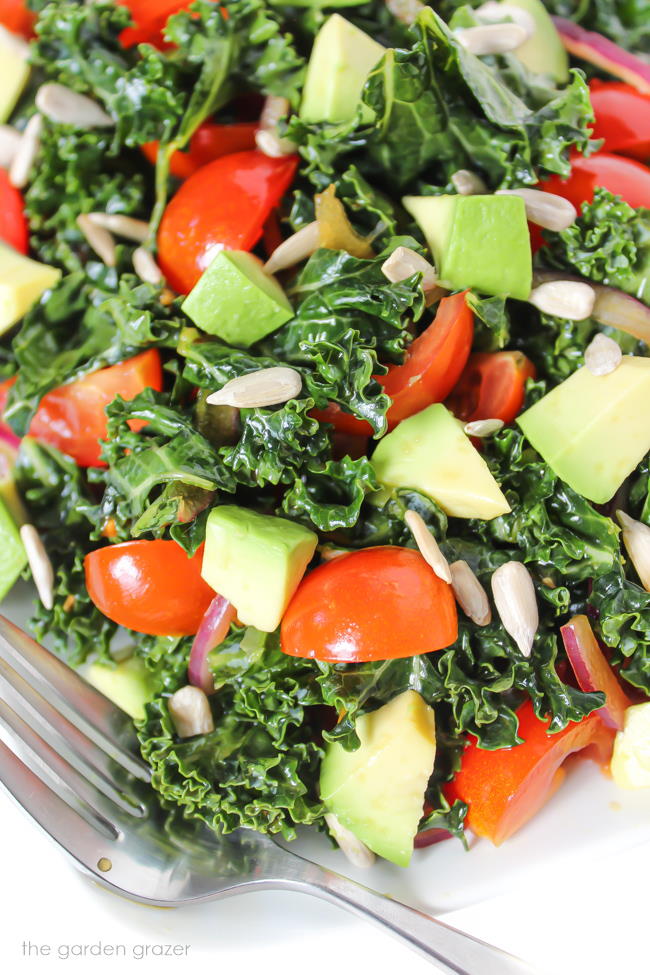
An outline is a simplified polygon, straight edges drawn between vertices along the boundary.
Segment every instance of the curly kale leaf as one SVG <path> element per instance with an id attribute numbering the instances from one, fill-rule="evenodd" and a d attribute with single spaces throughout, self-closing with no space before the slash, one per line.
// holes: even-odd
<path id="1" fill-rule="evenodd" d="M 650 301 L 650 209 L 630 207 L 624 200 L 599 187 L 595 192 L 593 202 L 584 204 L 580 216 L 568 229 L 557 233 L 545 231 L 546 245 L 539 253 L 539 261 L 543 264 L 579 273 L 590 280 L 619 288 L 646 301 Z"/>
<path id="2" fill-rule="evenodd" d="M 293 659 L 281 653 L 270 640 L 257 665 L 241 672 L 234 668 L 211 700 L 216 730 L 189 740 L 178 740 L 163 696 L 147 707 L 147 718 L 140 724 L 139 733 L 143 754 L 152 766 L 154 786 L 164 799 L 181 806 L 187 816 L 199 817 L 220 832 L 229 832 L 242 826 L 294 838 L 296 825 L 315 823 L 323 814 L 316 790 L 322 747 L 318 744 L 316 731 L 324 699 L 318 681 L 315 663 Z"/>
<path id="3" fill-rule="evenodd" d="M 486 452 L 486 457 L 512 508 L 512 512 L 487 522 L 472 522 L 472 528 L 478 538 L 518 548 L 521 560 L 530 564 L 539 575 L 557 581 L 596 578 L 615 569 L 620 563 L 619 532 L 612 520 L 597 512 L 593 506 L 557 477 L 532 449 L 525 447 L 523 434 L 510 428 L 493 438 Z"/>
<path id="4" fill-rule="evenodd" d="M 338 461 L 331 460 L 315 470 L 308 469 L 302 477 L 296 479 L 293 485 L 285 495 L 282 505 L 284 512 L 294 519 L 307 521 L 316 526 L 320 531 L 329 532 L 353 527 L 358 521 L 362 504 L 367 494 L 379 488 L 371 463 L 364 457 L 353 459 L 346 457 Z"/>
<path id="5" fill-rule="evenodd" d="M 611 662 L 618 667 L 620 676 L 633 686 L 650 694 L 650 595 L 638 585 L 628 580 L 619 570 L 595 579 L 588 603 L 595 617 L 593 625 L 603 642 L 612 651 Z"/>

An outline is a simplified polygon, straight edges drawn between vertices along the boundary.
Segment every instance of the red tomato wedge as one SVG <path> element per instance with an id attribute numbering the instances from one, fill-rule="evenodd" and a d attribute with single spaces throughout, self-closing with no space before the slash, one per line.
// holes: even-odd
<path id="1" fill-rule="evenodd" d="M 7 172 L 0 168 L 0 239 L 22 253 L 27 255 L 28 249 L 28 226 L 24 211 L 24 202 L 21 192 L 10 183 Z"/>
<path id="2" fill-rule="evenodd" d="M 120 35 L 120 43 L 127 48 L 140 43 L 149 43 L 156 47 L 161 48 L 166 45 L 162 32 L 170 16 L 182 10 L 188 9 L 193 0 L 116 0 L 119 4 L 128 8 L 134 22 L 133 26 L 125 28 Z"/>
<path id="3" fill-rule="evenodd" d="M 105 466 L 100 460 L 100 440 L 106 439 L 107 431 L 106 407 L 119 393 L 126 401 L 131 399 L 148 387 L 160 391 L 163 385 L 162 366 L 158 350 L 150 349 L 128 360 L 100 370 L 72 383 L 58 387 L 44 396 L 29 427 L 29 435 L 60 450 L 70 456 L 81 466 Z M 0 385 L 0 416 L 4 409 L 9 390 L 15 379 L 11 379 Z M 140 429 L 144 424 L 140 421 L 131 421 L 131 429 Z"/>
<path id="4" fill-rule="evenodd" d="M 250 250 L 261 237 L 266 220 L 292 183 L 298 163 L 298 156 L 271 158 L 253 149 L 224 156 L 201 168 L 182 185 L 165 210 L 158 235 L 158 253 L 160 265 L 171 286 L 179 293 L 188 294 L 219 250 Z"/>
<path id="5" fill-rule="evenodd" d="M 331 662 L 359 662 L 400 658 L 439 650 L 452 644 L 457 638 L 457 611 L 451 586 L 437 577 L 418 551 L 389 545 L 362 550 L 341 556 L 318 567 L 301 582 L 286 611 L 281 626 L 281 648 L 286 654 Z"/>
<path id="6" fill-rule="evenodd" d="M 570 200 L 579 211 L 583 203 L 592 201 L 596 187 L 602 187 L 621 197 L 632 207 L 650 207 L 650 168 L 635 160 L 604 152 L 599 152 L 587 158 L 576 156 L 571 159 L 572 173 L 566 181 L 556 176 L 540 184 L 540 188 L 548 192 L 555 193 Z"/>
<path id="7" fill-rule="evenodd" d="M 375 377 L 393 401 L 387 413 L 388 426 L 391 430 L 402 420 L 422 410 L 433 403 L 443 401 L 459 379 L 470 354 L 473 338 L 473 314 L 466 301 L 466 291 L 441 300 L 434 320 L 422 334 L 411 343 L 404 364 L 390 366 L 387 374 Z M 345 412 L 336 404 L 331 404 L 324 410 L 313 410 L 312 415 L 323 422 L 332 423 L 336 430 L 345 433 L 369 436 L 373 433 L 368 424 Z"/>
<path id="8" fill-rule="evenodd" d="M 593 134 L 594 139 L 604 139 L 604 150 L 608 152 L 621 153 L 643 161 L 650 159 L 650 94 L 643 93 L 623 82 L 603 81 L 595 79 L 590 82 L 590 99 L 595 115 L 595 123 Z"/>
<path id="9" fill-rule="evenodd" d="M 503 351 L 494 353 L 477 353 L 471 356 L 459 381 L 447 401 L 450 410 L 460 419 L 466 422 L 492 418 L 500 419 L 506 424 L 511 423 L 519 413 L 524 402 L 525 386 L 528 378 L 535 378 L 536 372 L 534 364 L 520 351 Z"/>
<path id="10" fill-rule="evenodd" d="M 33 26 L 36 20 L 36 15 L 28 9 L 25 0 L 0 0 L 0 24 L 13 33 L 25 36 L 29 38 L 33 36 Z"/>
<path id="11" fill-rule="evenodd" d="M 204 122 L 191 137 L 188 150 L 175 152 L 171 159 L 170 167 L 172 175 L 180 179 L 187 179 L 202 167 L 225 155 L 255 148 L 255 136 L 258 126 L 256 122 L 242 122 L 226 125 Z M 159 142 L 150 142 L 142 145 L 141 149 L 145 156 L 154 165 L 156 161 Z"/>
<path id="12" fill-rule="evenodd" d="M 494 751 L 481 750 L 472 735 L 463 754 L 461 767 L 454 780 L 445 787 L 445 794 L 449 802 L 459 799 L 469 804 L 466 824 L 476 835 L 488 838 L 496 845 L 500 845 L 533 817 L 557 788 L 563 776 L 562 763 L 572 753 L 588 749 L 593 757 L 605 764 L 611 756 L 614 733 L 604 725 L 597 713 L 593 713 L 577 723 L 573 723 L 561 732 L 547 734 L 551 719 L 540 720 L 535 716 L 531 702 L 527 701 L 517 711 L 520 737 L 524 739 L 523 744 Z"/>
<path id="13" fill-rule="evenodd" d="M 103 614 L 118 624 L 142 633 L 154 635 L 182 636 L 195 634 L 215 593 L 201 578 L 202 546 L 191 559 L 176 542 L 165 540 L 138 540 L 106 546 L 90 552 L 84 560 L 86 586 L 92 601 Z"/>
<path id="14" fill-rule="evenodd" d="M 582 614 L 572 617 L 560 630 L 566 651 L 580 688 L 586 692 L 598 691 L 605 692 L 606 704 L 598 712 L 603 722 L 609 727 L 620 730 L 624 727 L 625 710 L 633 704 L 624 692 L 598 643 L 587 616 Z"/>

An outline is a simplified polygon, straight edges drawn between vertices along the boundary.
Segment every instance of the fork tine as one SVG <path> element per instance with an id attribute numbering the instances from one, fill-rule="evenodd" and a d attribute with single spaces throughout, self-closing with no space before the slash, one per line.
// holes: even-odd
<path id="1" fill-rule="evenodd" d="M 0 650 L 28 673 L 31 681 L 50 692 L 55 691 L 63 713 L 95 741 L 99 741 L 104 751 L 121 764 L 136 777 L 146 782 L 150 782 L 150 770 L 138 753 L 136 737 L 129 717 L 64 663 L 4 617 L 0 615 Z"/>
<path id="2" fill-rule="evenodd" d="M 39 770 L 45 773 L 46 777 L 54 780 L 58 786 L 62 787 L 69 805 L 77 805 L 81 803 L 83 810 L 80 814 L 86 819 L 90 816 L 97 828 L 115 838 L 119 832 L 104 814 L 102 808 L 105 804 L 99 791 L 93 786 L 62 757 L 4 701 L 0 699 L 0 727 L 4 727 L 19 746 L 26 747 L 37 760 Z"/>
<path id="3" fill-rule="evenodd" d="M 75 762 L 80 762 L 86 777 L 90 777 L 101 790 L 111 798 L 115 793 L 125 795 L 124 788 L 123 775 L 117 780 L 116 772 L 125 773 L 105 752 L 65 717 L 0 656 L 0 670 L 1 686 L 5 689 L 14 708 L 18 707 L 21 713 L 28 712 L 30 722 L 34 719 L 40 729 L 55 736 L 58 750 L 62 755 L 74 753 Z"/>
<path id="4" fill-rule="evenodd" d="M 84 867 L 96 873 L 101 857 L 109 857 L 115 841 L 108 839 L 62 799 L 0 740 L 0 781 L 16 800 L 38 824 Z"/>

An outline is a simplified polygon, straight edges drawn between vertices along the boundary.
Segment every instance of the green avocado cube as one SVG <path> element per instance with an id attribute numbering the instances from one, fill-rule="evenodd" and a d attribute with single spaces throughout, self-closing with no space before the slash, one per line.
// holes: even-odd
<path id="1" fill-rule="evenodd" d="M 232 345 L 248 347 L 278 328 L 294 316 L 293 309 L 283 290 L 275 278 L 264 271 L 261 262 L 253 255 L 244 251 L 221 251 L 213 260 L 183 303 L 182 310 L 205 332 L 217 336 Z"/>
<path id="2" fill-rule="evenodd" d="M 19 321 L 46 290 L 53 287 L 61 276 L 61 270 L 33 260 L 19 253 L 6 244 L 0 244 L 0 335 Z"/>
<path id="3" fill-rule="evenodd" d="M 624 356 L 619 366 L 609 374 L 596 376 L 583 366 L 522 414 L 517 421 L 525 436 L 555 473 L 577 492 L 594 503 L 603 504 L 611 499 L 626 478 L 637 466 L 650 449 L 650 358 Z"/>
<path id="4" fill-rule="evenodd" d="M 380 440 L 371 460 L 379 482 L 388 489 L 411 488 L 426 494 L 438 503 L 448 515 L 461 518 L 475 518 L 490 520 L 510 511 L 509 504 L 483 458 L 463 431 L 462 426 L 443 404 L 437 403 L 404 420 L 392 431 Z"/>
<path id="5" fill-rule="evenodd" d="M 27 563 L 27 556 L 20 536 L 19 527 L 8 505 L 0 495 L 0 549 L 2 556 L 0 560 L 0 600 L 4 598 L 17 580 Z"/>
<path id="6" fill-rule="evenodd" d="M 506 295 L 523 300 L 528 300 L 532 285 L 532 257 L 529 233 L 524 202 L 520 197 L 496 195 L 442 195 L 423 197 L 406 196 L 402 202 L 423 231 L 433 255 L 441 284 L 455 290 L 471 288 L 490 295 Z"/>
<path id="7" fill-rule="evenodd" d="M 348 829 L 373 851 L 400 866 L 407 866 L 412 856 L 414 840 L 422 814 L 424 796 L 434 765 L 436 750 L 435 713 L 415 690 L 407 690 L 376 710 L 359 718 L 354 726 L 361 742 L 358 749 L 349 752 L 339 743 L 329 743 L 321 766 L 320 793 L 325 807 Z"/>
<path id="8" fill-rule="evenodd" d="M 313 556 L 318 540 L 316 534 L 301 526 L 284 518 L 261 514 L 249 509 L 231 505 L 221 505 L 212 510 L 208 518 L 202 569 L 202 576 L 209 586 L 235 606 L 240 622 L 264 632 L 271 632 L 276 629 Z"/>
<path id="9" fill-rule="evenodd" d="M 529 14 L 534 25 L 534 30 L 529 38 L 511 53 L 533 73 L 550 75 L 558 84 L 566 84 L 569 79 L 569 57 L 550 15 L 541 0 L 508 0 L 508 4 L 524 11 Z"/>
<path id="10" fill-rule="evenodd" d="M 152 677 L 141 658 L 133 656 L 113 666 L 97 662 L 90 665 L 84 675 L 87 681 L 135 720 L 142 720 L 145 716 L 145 705 L 154 698 L 154 687 Z"/>
<path id="11" fill-rule="evenodd" d="M 367 34 L 338 14 L 332 14 L 320 29 L 315 39 L 308 65 L 299 115 L 305 122 L 314 123 L 328 122 L 333 123 L 348 121 L 354 117 L 360 102 L 362 89 L 369 74 L 385 53 L 386 49 Z M 373 111 L 365 104 L 362 108 L 362 122 L 367 123 L 373 120 Z"/>
<path id="12" fill-rule="evenodd" d="M 0 26 L 0 124 L 8 121 L 27 82 L 30 72 L 30 65 L 27 58 L 28 50 L 27 44 L 16 38 Z"/>

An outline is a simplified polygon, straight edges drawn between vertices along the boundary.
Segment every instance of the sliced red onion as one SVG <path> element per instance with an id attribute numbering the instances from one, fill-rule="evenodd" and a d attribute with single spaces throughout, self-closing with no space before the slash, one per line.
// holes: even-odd
<path id="1" fill-rule="evenodd" d="M 630 334 L 650 345 L 650 307 L 632 296 L 620 290 L 602 285 L 592 285 L 596 294 L 596 300 L 593 312 L 593 317 L 602 324 Z"/>
<path id="2" fill-rule="evenodd" d="M 189 656 L 188 675 L 190 684 L 200 688 L 208 695 L 215 692 L 214 682 L 209 666 L 208 659 L 210 652 L 223 642 L 229 631 L 230 626 L 236 615 L 235 607 L 221 595 L 216 595 L 206 612 L 195 636 Z"/>
<path id="3" fill-rule="evenodd" d="M 453 834 L 447 830 L 440 828 L 431 828 L 422 831 L 415 836 L 414 843 L 414 849 L 420 849 L 425 848 L 451 838 Z"/>
<path id="4" fill-rule="evenodd" d="M 16 452 L 19 448 L 21 443 L 21 439 L 13 433 L 13 431 L 6 425 L 0 422 L 0 443 L 5 444 Z"/>
<path id="5" fill-rule="evenodd" d="M 594 634 L 586 615 L 576 615 L 560 629 L 566 652 L 575 674 L 580 689 L 586 692 L 600 691 L 606 694 L 606 703 L 598 712 L 604 724 L 619 731 L 623 728 L 625 711 L 632 703 L 622 689 L 614 672 L 610 666 Z"/>

